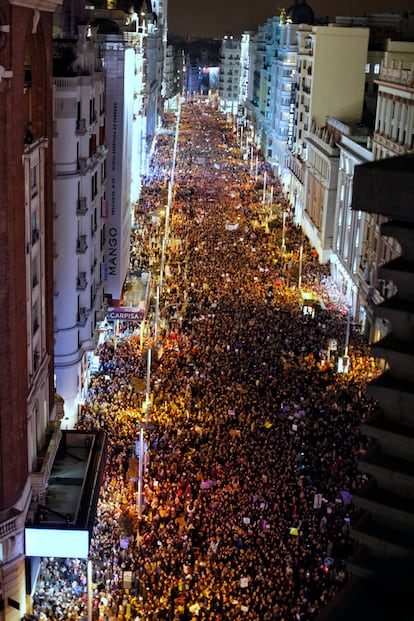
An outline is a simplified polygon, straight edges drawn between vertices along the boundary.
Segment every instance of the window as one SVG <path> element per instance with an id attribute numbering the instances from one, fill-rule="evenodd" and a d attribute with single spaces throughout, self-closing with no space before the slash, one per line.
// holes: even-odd
<path id="1" fill-rule="evenodd" d="M 32 261 L 32 287 L 34 288 L 39 284 L 38 267 L 38 258 L 39 257 L 35 256 Z"/>
<path id="2" fill-rule="evenodd" d="M 30 175 L 31 193 L 32 199 L 38 192 L 38 169 L 37 165 L 35 165 L 31 167 L 30 171 Z"/>
<path id="3" fill-rule="evenodd" d="M 380 73 L 380 63 L 375 63 L 374 66 L 374 74 L 377 75 Z"/>
<path id="4" fill-rule="evenodd" d="M 96 171 L 91 177 L 91 196 L 92 200 L 95 198 L 98 192 L 98 174 Z"/>
<path id="5" fill-rule="evenodd" d="M 33 211 L 31 216 L 32 234 L 32 244 L 34 244 L 39 240 L 40 234 L 39 228 L 38 225 L 37 211 Z"/>
<path id="6" fill-rule="evenodd" d="M 365 68 L 365 73 L 368 74 L 370 73 L 370 63 L 366 63 Z"/>
<path id="7" fill-rule="evenodd" d="M 34 351 L 33 356 L 33 368 L 35 372 L 38 371 L 38 370 L 40 366 L 40 352 L 38 348 L 37 347 Z"/>
<path id="8" fill-rule="evenodd" d="M 32 307 L 32 331 L 34 335 L 37 331 L 39 327 L 38 309 L 38 305 L 36 301 Z"/>
<path id="9" fill-rule="evenodd" d="M 101 184 L 103 184 L 106 178 L 106 159 L 102 162 L 101 167 Z"/>

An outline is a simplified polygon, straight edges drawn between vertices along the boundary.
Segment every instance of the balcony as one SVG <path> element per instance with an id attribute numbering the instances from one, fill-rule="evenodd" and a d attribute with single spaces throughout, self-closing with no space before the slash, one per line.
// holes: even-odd
<path id="1" fill-rule="evenodd" d="M 80 235 L 77 240 L 76 248 L 76 252 L 82 254 L 86 252 L 88 246 L 87 244 L 87 240 L 86 235 Z"/>
<path id="2" fill-rule="evenodd" d="M 88 157 L 80 157 L 78 160 L 77 165 L 77 169 L 80 173 L 81 174 L 85 174 L 87 171 L 90 165 L 90 161 Z"/>
<path id="3" fill-rule="evenodd" d="M 76 123 L 76 127 L 75 134 L 78 135 L 82 135 L 86 133 L 86 119 L 78 119 Z"/>
<path id="4" fill-rule="evenodd" d="M 86 197 L 82 197 L 77 200 L 76 211 L 76 215 L 84 215 L 87 213 L 88 209 L 87 201 Z"/>
<path id="5" fill-rule="evenodd" d="M 77 290 L 85 290 L 87 286 L 87 279 L 86 272 L 80 272 L 77 278 L 77 284 L 76 286 Z"/>
<path id="6" fill-rule="evenodd" d="M 30 475 L 32 486 L 32 491 L 34 495 L 39 495 L 41 500 L 41 495 L 45 493 L 46 484 L 52 468 L 54 459 L 58 449 L 61 437 L 61 433 L 60 420 L 50 422 L 46 431 L 46 435 L 43 447 L 38 451 L 37 458 L 37 466 Z"/>
<path id="7" fill-rule="evenodd" d="M 97 146 L 96 155 L 99 156 L 105 156 L 107 153 L 107 147 L 103 144 Z"/>

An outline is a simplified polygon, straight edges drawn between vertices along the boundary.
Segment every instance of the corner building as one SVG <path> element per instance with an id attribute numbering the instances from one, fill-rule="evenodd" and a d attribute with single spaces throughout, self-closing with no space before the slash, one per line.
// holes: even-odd
<path id="1" fill-rule="evenodd" d="M 2 375 L 0 385 L 0 620 L 19 621 L 26 612 L 26 587 L 24 545 L 24 523 L 32 495 L 42 492 L 53 458 L 59 432 L 56 417 L 53 380 L 53 268 L 52 132 L 52 21 L 57 2 L 46 0 L 0 1 L 0 134 L 2 138 L 0 154 L 0 240 L 2 251 L 0 266 L 0 298 L 5 317 L 0 328 L 0 357 L 2 361 Z"/>

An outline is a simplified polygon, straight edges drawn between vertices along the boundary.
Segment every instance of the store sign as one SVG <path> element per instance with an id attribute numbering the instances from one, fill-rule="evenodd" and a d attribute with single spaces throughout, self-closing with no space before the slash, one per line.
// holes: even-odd
<path id="1" fill-rule="evenodd" d="M 144 317 L 144 309 L 136 307 L 110 307 L 107 311 L 106 319 L 109 321 L 141 321 Z"/>
<path id="2" fill-rule="evenodd" d="M 340 357 L 338 360 L 338 373 L 348 373 L 350 369 L 350 361 L 349 357 L 345 356 L 344 357 Z"/>

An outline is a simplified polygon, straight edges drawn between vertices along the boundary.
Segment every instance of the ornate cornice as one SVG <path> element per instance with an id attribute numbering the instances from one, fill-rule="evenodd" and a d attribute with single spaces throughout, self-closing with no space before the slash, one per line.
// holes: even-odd
<path id="1" fill-rule="evenodd" d="M 9 4 L 22 7 L 29 9 L 37 9 L 40 11 L 50 12 L 54 12 L 58 6 L 62 5 L 63 0 L 11 0 Z"/>

